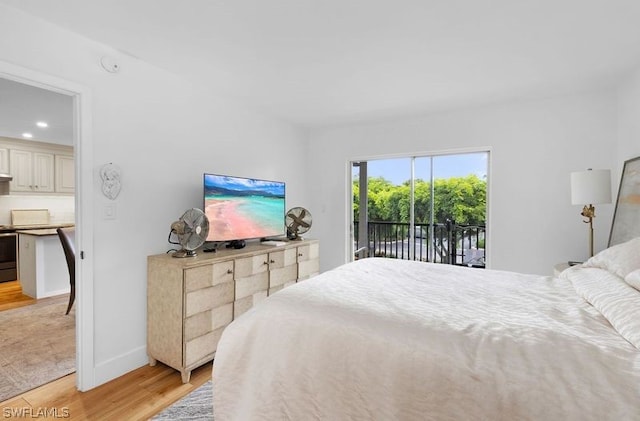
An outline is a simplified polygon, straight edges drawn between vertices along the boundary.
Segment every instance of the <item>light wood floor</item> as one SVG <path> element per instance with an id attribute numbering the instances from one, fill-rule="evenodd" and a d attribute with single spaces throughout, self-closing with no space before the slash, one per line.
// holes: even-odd
<path id="1" fill-rule="evenodd" d="M 180 372 L 159 363 L 154 367 L 144 366 L 108 383 L 86 392 L 79 392 L 75 387 L 76 377 L 72 374 L 0 403 L 0 418 L 31 419 L 111 420 L 147 420 L 210 379 L 212 374 L 212 363 L 207 364 L 192 372 L 190 383 L 182 384 Z M 36 299 L 24 295 L 18 281 L 0 283 L 0 311 L 37 303 Z M 45 418 L 44 413 L 50 414 Z"/>
<path id="2" fill-rule="evenodd" d="M 8 282 L 4 282 L 0 283 L 0 311 L 6 310 L 36 303 L 37 300 L 23 294 L 21 286 L 18 281 L 12 281 Z"/>
<path id="3" fill-rule="evenodd" d="M 212 378 L 212 362 L 192 371 L 190 383 L 182 384 L 179 372 L 160 363 L 153 367 L 147 365 L 87 392 L 78 392 L 75 386 L 75 375 L 72 374 L 4 402 L 0 403 L 0 417 L 17 419 L 26 418 L 85 420 L 147 420 Z M 34 416 L 48 411 L 50 418 Z"/>

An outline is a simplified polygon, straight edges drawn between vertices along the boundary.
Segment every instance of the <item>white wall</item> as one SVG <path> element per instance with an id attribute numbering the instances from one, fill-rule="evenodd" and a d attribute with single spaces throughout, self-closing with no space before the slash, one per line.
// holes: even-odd
<path id="1" fill-rule="evenodd" d="M 624 79 L 618 88 L 618 128 L 617 163 L 615 174 L 617 182 L 619 183 L 621 173 L 624 161 L 640 156 L 640 68 Z"/>
<path id="2" fill-rule="evenodd" d="M 60 223 L 74 223 L 75 205 L 73 196 L 24 195 L 14 194 L 10 195 L 0 195 L 0 225 L 11 224 L 11 209 L 48 209 L 50 216 L 50 222 L 55 224 Z"/>
<path id="3" fill-rule="evenodd" d="M 616 123 L 616 96 L 614 91 L 599 91 L 593 93 L 438 113 L 385 122 L 324 129 L 313 133 L 309 145 L 309 178 L 313 193 L 310 208 L 314 215 L 313 235 L 321 240 L 322 248 L 321 264 L 323 270 L 339 265 L 346 260 L 346 230 L 345 217 L 350 200 L 347 194 L 347 162 L 354 158 L 389 154 L 430 152 L 485 147 L 491 147 L 489 238 L 487 246 L 491 268 L 550 275 L 554 264 L 569 260 L 585 260 L 588 256 L 587 227 L 580 216 L 581 207 L 570 205 L 569 172 L 593 168 L 610 168 L 615 161 Z M 599 205 L 595 221 L 596 251 L 606 247 L 614 205 Z"/>
<path id="4" fill-rule="evenodd" d="M 90 89 L 93 101 L 91 105 L 94 172 L 94 220 L 90 222 L 94 231 L 94 287 L 95 377 L 97 384 L 111 379 L 146 363 L 146 256 L 166 251 L 169 227 L 187 208 L 202 206 L 202 172 L 214 172 L 287 181 L 288 205 L 304 204 L 307 200 L 305 168 L 303 134 L 289 125 L 262 116 L 208 90 L 206 86 L 193 86 L 175 75 L 12 9 L 0 5 L 0 57 L 6 62 L 67 80 Z M 110 201 L 101 195 L 98 171 L 100 166 L 111 161 L 121 167 L 123 188 L 115 203 L 117 218 L 113 220 L 102 219 L 102 210 Z M 100 67 L 100 57 L 108 54 L 119 61 L 121 69 L 118 74 L 107 73 Z"/>

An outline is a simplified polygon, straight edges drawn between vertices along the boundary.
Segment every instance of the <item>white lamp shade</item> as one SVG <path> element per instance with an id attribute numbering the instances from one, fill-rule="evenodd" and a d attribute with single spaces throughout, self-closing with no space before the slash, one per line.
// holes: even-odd
<path id="1" fill-rule="evenodd" d="M 571 172 L 571 200 L 573 205 L 585 205 L 594 204 L 611 203 L 611 183 L 610 170 L 586 170 L 588 171 Z"/>

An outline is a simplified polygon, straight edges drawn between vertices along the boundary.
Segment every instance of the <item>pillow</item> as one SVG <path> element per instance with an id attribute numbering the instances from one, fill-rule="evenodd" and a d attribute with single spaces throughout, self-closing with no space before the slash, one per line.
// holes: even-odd
<path id="1" fill-rule="evenodd" d="M 624 243 L 619 244 L 608 248 L 604 250 L 592 257 L 583 264 L 584 267 L 590 267 L 604 269 L 624 279 L 630 273 L 640 268 L 640 236 Z"/>
<path id="2" fill-rule="evenodd" d="M 637 269 L 633 271 L 626 275 L 625 279 L 626 283 L 638 290 L 640 291 L 640 269 Z"/>
<path id="3" fill-rule="evenodd" d="M 570 269 L 563 271 L 561 276 L 570 281 L 578 294 L 603 315 L 611 325 L 621 336 L 640 350 L 640 320 L 637 316 L 640 305 L 640 293 L 625 282 L 625 280 L 605 270 L 598 268 L 586 268 L 579 266 L 575 266 Z"/>

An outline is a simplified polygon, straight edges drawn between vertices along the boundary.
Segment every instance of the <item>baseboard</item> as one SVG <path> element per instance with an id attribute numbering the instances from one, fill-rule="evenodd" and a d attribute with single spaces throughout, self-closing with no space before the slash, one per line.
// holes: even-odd
<path id="1" fill-rule="evenodd" d="M 63 289 L 52 291 L 50 291 L 45 293 L 40 297 L 38 298 L 44 298 L 56 296 L 66 294 L 70 294 L 70 287 L 68 287 Z"/>
<path id="2" fill-rule="evenodd" d="M 146 346 L 142 346 L 133 350 L 103 362 L 96 364 L 95 369 L 95 386 L 98 386 L 145 365 L 149 362 L 146 350 Z"/>

